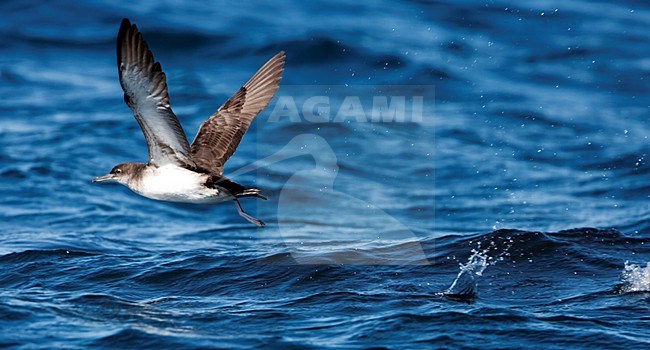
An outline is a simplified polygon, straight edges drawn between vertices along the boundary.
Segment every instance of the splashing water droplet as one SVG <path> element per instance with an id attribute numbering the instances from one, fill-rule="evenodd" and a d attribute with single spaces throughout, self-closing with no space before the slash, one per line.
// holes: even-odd
<path id="1" fill-rule="evenodd" d="M 495 240 L 483 241 L 476 242 L 477 248 L 471 250 L 472 254 L 469 258 L 466 264 L 460 263 L 460 270 L 457 276 L 451 285 L 442 295 L 454 299 L 458 299 L 462 301 L 469 301 L 477 296 L 477 290 L 478 280 L 488 266 L 496 264 L 499 261 L 505 261 L 504 257 L 510 257 L 509 251 L 512 247 L 514 241 L 512 237 L 508 235 Z"/>
<path id="2" fill-rule="evenodd" d="M 450 287 L 444 294 L 444 295 L 457 298 L 466 299 L 470 299 L 476 296 L 477 290 L 477 285 L 476 276 L 480 277 L 489 264 L 488 261 L 487 250 L 482 251 L 473 251 L 473 255 L 468 260 L 466 264 L 460 264 L 460 272 Z"/>

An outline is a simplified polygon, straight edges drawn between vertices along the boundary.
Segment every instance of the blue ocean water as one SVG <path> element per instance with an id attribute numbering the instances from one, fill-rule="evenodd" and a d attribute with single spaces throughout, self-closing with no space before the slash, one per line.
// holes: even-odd
<path id="1" fill-rule="evenodd" d="M 89 1 L 3 1 L 0 5 L 0 267 L 0 346 L 24 348 L 420 348 L 647 348 L 650 344 L 650 143 L 650 5 L 643 1 L 316 1 L 294 2 L 151 1 L 147 2 Z M 428 104 L 420 121 L 375 122 L 361 118 L 316 123 L 305 119 L 273 118 L 275 101 L 258 117 L 225 170 L 237 182 L 261 187 L 269 201 L 242 200 L 244 208 L 269 224 L 259 230 L 238 216 L 233 205 L 195 206 L 158 202 L 137 196 L 124 187 L 92 184 L 89 180 L 123 161 L 145 161 L 147 149 L 137 124 L 123 101 L 115 64 L 115 37 L 123 16 L 137 23 L 167 75 L 172 105 L 191 140 L 199 125 L 279 49 L 287 52 L 286 70 L 278 95 L 302 101 L 314 96 L 360 96 L 366 102 L 373 91 L 394 87 L 395 95 L 423 96 Z"/>

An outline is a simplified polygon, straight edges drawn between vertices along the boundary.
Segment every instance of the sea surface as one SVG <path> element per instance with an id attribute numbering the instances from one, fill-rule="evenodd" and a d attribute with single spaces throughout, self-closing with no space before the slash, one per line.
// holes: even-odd
<path id="1" fill-rule="evenodd" d="M 645 1 L 537 0 L 523 1 L 171 1 L 1 1 L 0 16 L 0 348 L 277 348 L 281 349 L 388 348 L 607 348 L 648 349 L 650 342 L 650 4 Z M 201 123 L 277 51 L 287 51 L 284 78 L 275 100 L 258 116 L 224 171 L 234 181 L 261 188 L 270 200 L 242 199 L 243 208 L 268 224 L 261 230 L 241 218 L 231 202 L 205 206 L 157 202 L 136 195 L 123 186 L 90 182 L 120 162 L 148 160 L 142 133 L 123 100 L 115 62 L 115 38 L 123 17 L 136 22 L 167 75 L 171 104 L 191 141 Z M 374 100 L 391 102 L 395 115 L 376 119 Z"/>

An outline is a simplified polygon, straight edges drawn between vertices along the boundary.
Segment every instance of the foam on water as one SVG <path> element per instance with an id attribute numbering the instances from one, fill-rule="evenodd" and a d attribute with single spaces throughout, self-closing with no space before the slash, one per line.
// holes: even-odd
<path id="1" fill-rule="evenodd" d="M 650 292 L 650 262 L 647 263 L 645 267 L 641 265 L 631 264 L 626 260 L 621 279 L 622 284 L 620 288 L 621 292 L 627 293 L 632 292 Z"/>

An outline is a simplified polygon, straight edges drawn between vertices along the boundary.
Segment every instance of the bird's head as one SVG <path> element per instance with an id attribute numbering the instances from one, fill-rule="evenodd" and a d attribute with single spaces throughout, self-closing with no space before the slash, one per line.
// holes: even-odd
<path id="1" fill-rule="evenodd" d="M 133 178 L 139 174 L 139 170 L 145 166 L 141 163 L 123 163 L 117 165 L 106 175 L 94 178 L 93 177 L 93 182 L 113 181 L 126 185 L 131 181 L 132 177 Z"/>

